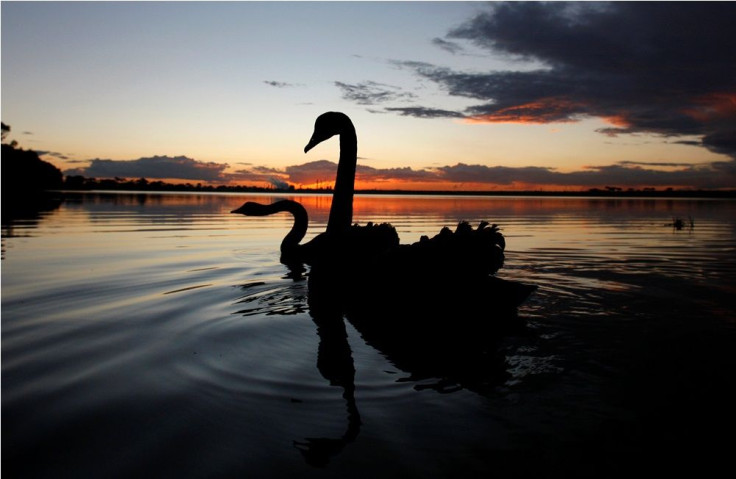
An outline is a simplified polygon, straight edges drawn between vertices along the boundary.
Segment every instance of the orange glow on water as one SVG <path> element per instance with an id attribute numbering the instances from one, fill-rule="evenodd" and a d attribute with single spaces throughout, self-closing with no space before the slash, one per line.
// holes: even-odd
<path id="1" fill-rule="evenodd" d="M 458 215 L 466 218 L 487 217 L 489 211 L 509 211 L 517 214 L 541 211 L 568 211 L 572 209 L 585 209 L 591 204 L 599 205 L 616 204 L 648 205 L 648 209 L 661 207 L 665 212 L 665 218 L 669 218 L 669 210 L 686 200 L 674 199 L 619 198 L 601 198 L 509 196 L 417 195 L 384 195 L 356 194 L 353 201 L 354 221 L 362 223 L 376 218 L 401 216 L 412 217 L 425 215 L 446 216 Z M 105 193 L 81 193 L 85 204 L 92 205 L 113 204 L 118 208 L 139 208 L 144 206 L 153 213 L 170 218 L 176 218 L 190 213 L 194 207 L 205 214 L 227 215 L 222 218 L 238 222 L 243 221 L 241 215 L 229 215 L 229 211 L 236 208 L 246 201 L 253 201 L 266 204 L 282 199 L 291 199 L 299 202 L 309 211 L 311 221 L 326 222 L 332 202 L 331 194 L 298 193 L 292 194 L 252 194 L 149 193 L 109 192 Z M 149 217 L 124 216 L 126 220 L 149 222 Z"/>

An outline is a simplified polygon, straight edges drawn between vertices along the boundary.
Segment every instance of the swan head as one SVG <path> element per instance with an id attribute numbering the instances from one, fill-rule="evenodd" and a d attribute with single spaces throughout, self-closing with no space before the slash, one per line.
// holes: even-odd
<path id="1" fill-rule="evenodd" d="M 243 205 L 236 209 L 230 212 L 233 213 L 242 214 L 248 216 L 259 216 L 263 215 L 264 206 L 260 204 L 253 202 L 247 202 L 243 204 Z"/>
<path id="2" fill-rule="evenodd" d="M 332 136 L 341 134 L 345 128 L 352 123 L 346 114 L 339 112 L 325 112 L 316 119 L 313 133 L 309 143 L 305 146 L 304 151 L 306 153 L 318 144 L 332 137 Z"/>

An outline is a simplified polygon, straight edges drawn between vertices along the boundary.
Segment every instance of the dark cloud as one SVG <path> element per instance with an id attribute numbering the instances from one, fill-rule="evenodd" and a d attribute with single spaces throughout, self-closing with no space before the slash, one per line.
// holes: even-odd
<path id="1" fill-rule="evenodd" d="M 50 151 L 36 150 L 36 153 L 40 156 L 49 156 L 57 158 L 64 160 L 68 160 L 68 156 L 62 153 Z"/>
<path id="2" fill-rule="evenodd" d="M 333 181 L 336 175 L 337 167 L 336 163 L 326 160 L 318 160 L 299 165 L 287 166 L 284 171 L 289 181 L 296 184 L 312 184 L 318 182 L 326 182 Z"/>
<path id="3" fill-rule="evenodd" d="M 674 167 L 680 167 L 691 166 L 689 167 L 695 166 L 695 164 L 687 163 L 663 162 L 654 162 L 632 161 L 622 161 L 617 164 L 624 165 L 641 165 L 645 166 Z"/>
<path id="4" fill-rule="evenodd" d="M 335 84 L 342 92 L 343 98 L 357 103 L 363 105 L 373 105 L 390 101 L 405 100 L 409 100 L 416 97 L 413 93 L 401 91 L 401 88 L 371 81 L 368 81 L 356 84 L 349 84 L 341 82 L 335 82 Z"/>
<path id="5" fill-rule="evenodd" d="M 457 43 L 440 38 L 434 38 L 431 43 L 440 48 L 453 54 L 457 54 L 463 52 L 463 47 Z"/>
<path id="6" fill-rule="evenodd" d="M 677 165 L 679 169 L 667 170 L 644 168 L 635 164 L 622 162 L 618 164 L 590 167 L 580 171 L 568 172 L 559 172 L 552 168 L 538 167 L 511 167 L 458 164 L 453 166 L 446 166 L 437 169 L 442 180 L 459 183 L 491 184 L 510 187 L 516 184 L 549 185 L 584 188 L 598 187 L 606 185 L 625 187 L 669 186 L 707 188 L 729 188 L 736 184 L 736 168 L 732 168 L 733 162 L 723 162 L 705 165 Z"/>
<path id="7" fill-rule="evenodd" d="M 416 170 L 409 167 L 404 167 L 383 169 L 379 169 L 362 165 L 358 165 L 356 172 L 356 179 L 367 181 L 393 181 L 420 182 L 433 182 L 440 181 L 435 172 L 428 170 Z"/>
<path id="8" fill-rule="evenodd" d="M 736 37 L 733 33 L 733 20 L 736 16 L 736 3 L 730 2 L 507 2 L 494 4 L 447 35 L 448 40 L 432 40 L 438 46 L 467 41 L 479 48 L 511 58 L 533 61 L 542 67 L 529 71 L 461 72 L 421 62 L 393 62 L 439 85 L 450 95 L 474 99 L 479 103 L 461 112 L 426 109 L 421 106 L 389 110 L 418 117 L 465 116 L 476 121 L 541 123 L 575 121 L 585 117 L 600 117 L 613 125 L 598 132 L 609 135 L 644 133 L 668 136 L 697 135 L 702 137 L 702 146 L 719 153 L 735 156 L 734 133 L 736 129 L 736 64 L 732 57 L 736 47 Z"/>
<path id="9" fill-rule="evenodd" d="M 674 141 L 671 143 L 693 146 L 703 146 L 703 145 L 702 141 L 690 140 L 676 140 L 678 141 Z"/>
<path id="10" fill-rule="evenodd" d="M 711 133 L 703 137 L 703 145 L 710 150 L 714 152 L 730 155 L 736 157 L 736 129 L 732 130 L 723 130 Z"/>
<path id="11" fill-rule="evenodd" d="M 422 118 L 453 118 L 451 117 L 461 118 L 466 117 L 462 113 L 441 109 L 422 107 L 388 107 L 384 109 L 387 112 L 393 112 L 398 113 L 403 116 L 410 116 Z"/>
<path id="12" fill-rule="evenodd" d="M 257 183 L 265 182 L 270 184 L 276 188 L 281 189 L 288 189 L 289 184 L 286 180 L 286 176 L 283 171 L 277 170 L 272 168 L 256 166 L 248 170 L 239 170 L 233 173 L 228 173 L 224 175 L 229 181 Z"/>
<path id="13" fill-rule="evenodd" d="M 292 83 L 268 80 L 264 80 L 263 82 L 268 85 L 278 88 L 286 88 L 300 86 L 302 85 Z"/>
<path id="14" fill-rule="evenodd" d="M 227 173 L 227 179 L 232 181 L 243 182 L 251 182 L 255 183 L 268 181 L 268 178 L 272 176 L 267 173 L 256 171 L 249 169 L 241 169 L 231 173 Z"/>
<path id="15" fill-rule="evenodd" d="M 183 156 L 172 157 L 166 156 L 156 156 L 134 160 L 124 161 L 100 159 L 93 159 L 88 167 L 65 171 L 66 175 L 82 175 L 87 177 L 110 178 L 114 177 L 133 178 L 143 177 L 148 178 L 171 178 L 187 180 L 212 181 L 222 181 L 226 179 L 223 172 L 228 165 L 211 162 L 202 162 Z"/>

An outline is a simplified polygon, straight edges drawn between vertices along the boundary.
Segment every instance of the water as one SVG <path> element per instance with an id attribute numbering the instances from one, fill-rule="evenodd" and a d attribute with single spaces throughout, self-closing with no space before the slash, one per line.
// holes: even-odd
<path id="1" fill-rule="evenodd" d="M 498 222 L 507 239 L 506 264 L 498 276 L 539 285 L 539 289 L 520 310 L 529 331 L 505 338 L 497 349 L 503 372 L 490 387 L 477 391 L 438 377 L 414 375 L 365 342 L 350 322 L 345 322 L 349 348 L 329 349 L 306 304 L 306 281 L 295 281 L 278 261 L 278 243 L 291 224 L 287 215 L 257 218 L 228 214 L 245 200 L 272 202 L 278 195 L 118 194 L 72 194 L 40 211 L 2 219 L 2 468 L 9 477 L 479 477 L 617 476 L 631 472 L 708 471 L 726 463 L 732 450 L 736 372 L 736 202 L 727 200 L 613 199 L 506 197 L 359 196 L 355 203 L 355 221 L 393 222 L 405 243 L 462 220 Z M 326 195 L 289 196 L 304 203 L 311 215 L 309 236 L 324 231 L 330 200 Z M 354 394 L 326 373 L 325 359 L 354 367 Z M 677 230 L 667 225 L 676 217 L 694 219 L 694 227 Z"/>

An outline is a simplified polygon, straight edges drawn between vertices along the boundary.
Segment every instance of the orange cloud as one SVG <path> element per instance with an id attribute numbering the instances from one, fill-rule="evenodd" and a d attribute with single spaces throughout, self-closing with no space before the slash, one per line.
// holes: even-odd
<path id="1" fill-rule="evenodd" d="M 603 120 L 619 128 L 627 128 L 631 127 L 632 123 L 627 119 L 627 115 L 623 113 L 621 114 L 603 117 Z"/>
<path id="2" fill-rule="evenodd" d="M 708 123 L 721 120 L 728 118 L 736 118 L 736 93 L 730 92 L 721 92 L 719 93 L 711 93 L 697 97 L 693 101 L 693 106 L 683 110 L 683 112 L 698 121 L 704 123 Z"/>
<path id="3" fill-rule="evenodd" d="M 469 123 L 503 123 L 540 124 L 556 122 L 573 122 L 578 121 L 572 117 L 575 112 L 581 111 L 581 105 L 568 99 L 549 97 L 518 105 L 498 109 L 492 113 L 473 116 L 464 120 Z"/>

